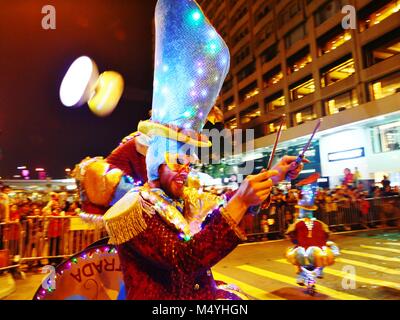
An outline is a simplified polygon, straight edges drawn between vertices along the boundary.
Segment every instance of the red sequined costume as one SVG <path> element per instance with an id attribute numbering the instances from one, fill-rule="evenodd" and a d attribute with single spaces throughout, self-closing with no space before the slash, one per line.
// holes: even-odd
<path id="1" fill-rule="evenodd" d="M 326 245 L 330 232 L 328 226 L 322 222 L 318 220 L 313 220 L 309 219 L 312 224 L 312 230 L 309 231 L 310 226 L 307 226 L 305 219 L 299 219 L 288 228 L 287 233 L 294 243 L 306 249 L 312 246 L 316 246 L 321 248 Z"/>
<path id="2" fill-rule="evenodd" d="M 185 193 L 185 214 L 181 214 L 174 204 L 169 203 L 164 199 L 165 195 L 160 189 L 152 189 L 145 186 L 130 192 L 109 210 L 104 217 L 107 230 L 110 235 L 110 242 L 117 244 L 126 288 L 127 299 L 167 299 L 172 300 L 179 299 L 183 300 L 198 299 L 242 299 L 247 297 L 236 288 L 225 285 L 219 285 L 213 278 L 210 268 L 232 251 L 246 237 L 222 207 L 223 199 L 205 192 L 199 194 L 198 190 L 186 188 Z"/>

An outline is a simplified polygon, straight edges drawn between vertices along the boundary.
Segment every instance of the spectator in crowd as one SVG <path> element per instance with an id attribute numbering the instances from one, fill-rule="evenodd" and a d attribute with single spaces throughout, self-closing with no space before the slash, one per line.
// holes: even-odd
<path id="1" fill-rule="evenodd" d="M 354 176 L 353 174 L 354 182 L 354 186 L 357 186 L 359 183 L 360 178 L 361 180 L 361 174 L 359 170 L 358 171 L 358 167 L 355 167 Z"/>
<path id="2" fill-rule="evenodd" d="M 49 215 L 49 222 L 48 226 L 47 235 L 49 239 L 49 256 L 56 256 L 60 255 L 60 245 L 62 232 L 62 228 L 63 224 L 62 219 L 56 218 L 65 214 L 61 211 L 58 194 L 53 191 L 50 195 L 50 200 L 46 206 L 43 210 L 48 217 Z M 57 264 L 62 259 L 56 258 L 50 258 L 50 263 L 53 265 Z"/>
<path id="3" fill-rule="evenodd" d="M 9 242 L 9 247 L 10 253 L 13 257 L 14 256 L 18 255 L 19 251 L 20 228 L 19 224 L 21 215 L 17 205 L 13 204 L 10 208 L 10 222 L 14 222 L 13 223 L 9 225 L 8 232 L 7 231 L 8 236 L 6 237 Z"/>
<path id="4" fill-rule="evenodd" d="M 344 178 L 342 184 L 348 186 L 352 185 L 354 181 L 354 176 L 349 168 L 345 168 L 344 171 Z"/>
<path id="5" fill-rule="evenodd" d="M 0 223 L 7 223 L 9 220 L 9 199 L 8 194 L 4 192 L 5 188 L 1 186 L 0 193 Z M 4 231 L 5 225 L 4 226 L 0 225 L 0 249 L 1 251 L 4 247 L 3 240 L 4 235 Z"/>
<path id="6" fill-rule="evenodd" d="M 387 175 L 385 175 L 384 174 L 383 179 L 381 182 L 382 186 L 382 190 L 387 190 L 387 187 L 390 187 L 391 181 L 389 180 Z"/>

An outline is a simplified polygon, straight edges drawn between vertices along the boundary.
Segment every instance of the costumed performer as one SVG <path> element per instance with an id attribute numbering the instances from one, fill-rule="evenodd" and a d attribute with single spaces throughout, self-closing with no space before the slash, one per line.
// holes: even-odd
<path id="1" fill-rule="evenodd" d="M 313 217 L 313 213 L 319 208 L 314 204 L 316 185 L 315 183 L 302 186 L 301 198 L 295 207 L 299 210 L 298 218 L 293 224 L 288 227 L 287 234 L 295 245 L 287 250 L 286 257 L 289 262 L 296 266 L 298 275 L 297 283 L 304 286 L 307 276 L 301 267 L 303 267 L 310 271 L 314 270 L 318 278 L 323 278 L 323 268 L 333 264 L 336 256 L 339 255 L 339 250 L 335 243 L 329 240 L 330 231 L 328 226 L 321 221 Z"/>
<path id="2" fill-rule="evenodd" d="M 294 179 L 303 167 L 294 162 L 297 157 L 285 157 L 271 170 L 247 177 L 232 197 L 221 197 L 194 189 L 184 187 L 195 147 L 210 147 L 208 138 L 200 134 L 206 118 L 218 95 L 229 69 L 229 51 L 223 40 L 212 27 L 195 1 L 187 0 L 158 0 L 156 7 L 155 19 L 156 25 L 155 69 L 152 114 L 151 120 L 139 122 L 138 130 L 151 138 L 146 157 L 148 184 L 131 190 L 107 211 L 103 218 L 111 243 L 116 245 L 121 264 L 126 290 L 127 299 L 233 299 L 245 298 L 243 294 L 229 286 L 218 286 L 209 269 L 234 249 L 246 237 L 238 225 L 248 208 L 260 204 L 269 197 L 272 185 L 288 176 Z"/>

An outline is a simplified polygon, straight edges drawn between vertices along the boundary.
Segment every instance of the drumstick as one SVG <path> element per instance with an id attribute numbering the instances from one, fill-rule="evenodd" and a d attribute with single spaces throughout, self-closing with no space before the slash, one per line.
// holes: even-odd
<path id="1" fill-rule="evenodd" d="M 270 170 L 272 165 L 273 160 L 275 155 L 276 148 L 281 134 L 282 128 L 286 118 L 286 114 L 283 114 L 282 117 L 281 121 L 276 137 L 274 145 L 268 162 L 267 169 L 268 170 Z"/>

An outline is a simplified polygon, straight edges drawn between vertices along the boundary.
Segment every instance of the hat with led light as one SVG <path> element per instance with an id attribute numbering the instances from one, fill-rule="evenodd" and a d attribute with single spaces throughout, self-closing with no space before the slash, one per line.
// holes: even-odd
<path id="1" fill-rule="evenodd" d="M 155 18 L 156 31 L 155 40 L 155 59 L 152 108 L 152 115 L 150 120 L 139 122 L 138 130 L 152 138 L 150 144 L 146 161 L 148 166 L 149 180 L 154 180 L 158 178 L 158 167 L 163 161 L 165 152 L 170 152 L 172 148 L 180 154 L 183 145 L 188 145 L 200 147 L 209 147 L 211 144 L 206 136 L 200 133 L 214 104 L 229 70 L 230 55 L 226 44 L 207 19 L 198 4 L 192 0 L 159 0 L 156 5 Z M 186 154 L 190 152 L 186 146 Z"/>
<path id="2" fill-rule="evenodd" d="M 308 212 L 309 211 L 315 211 L 319 208 L 314 204 L 315 200 L 315 193 L 317 188 L 316 183 L 312 183 L 314 184 L 310 184 L 302 186 L 301 193 L 301 198 L 298 202 L 298 203 L 295 207 L 299 209 L 304 212 L 304 211 Z"/>

